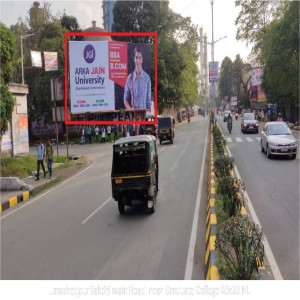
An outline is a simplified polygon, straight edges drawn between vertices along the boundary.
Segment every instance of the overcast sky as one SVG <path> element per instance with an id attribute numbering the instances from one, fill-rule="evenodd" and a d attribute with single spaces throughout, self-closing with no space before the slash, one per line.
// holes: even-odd
<path id="1" fill-rule="evenodd" d="M 213 11 L 214 9 L 214 41 L 227 35 L 227 38 L 223 39 L 215 44 L 215 60 L 221 62 L 228 55 L 233 61 L 236 55 L 240 54 L 242 58 L 246 59 L 249 54 L 251 49 L 246 47 L 245 42 L 237 42 L 235 38 L 236 32 L 236 27 L 234 24 L 238 11 L 235 7 L 234 0 L 214 0 Z M 76 1 L 78 0 L 68 1 L 56 0 L 54 1 L 48 1 L 51 5 L 52 14 L 63 13 L 64 9 L 67 15 L 72 15 L 76 17 L 81 28 L 84 29 L 91 26 L 92 20 L 97 20 L 97 26 L 102 27 L 102 0 L 84 1 Z M 209 43 L 212 41 L 212 22 L 211 5 L 210 0 L 170 0 L 169 6 L 176 12 L 186 17 L 191 17 L 192 23 L 203 27 L 203 32 L 207 34 Z M 17 1 L 13 0 L 7 1 L 0 0 L 1 4 L 0 10 L 1 16 L 1 22 L 8 26 L 16 24 L 19 17 L 25 19 L 34 1 Z M 212 60 L 209 54 L 208 61 Z M 43 2 L 39 1 L 42 7 Z M 208 52 L 210 55 L 210 46 Z"/>

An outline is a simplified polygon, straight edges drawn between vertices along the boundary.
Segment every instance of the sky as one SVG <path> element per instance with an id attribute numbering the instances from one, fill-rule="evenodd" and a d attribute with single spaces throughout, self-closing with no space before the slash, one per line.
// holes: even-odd
<path id="1" fill-rule="evenodd" d="M 243 59 L 246 59 L 252 49 L 249 46 L 247 49 L 245 42 L 237 42 L 235 38 L 236 32 L 235 20 L 238 14 L 238 10 L 234 4 L 235 0 L 214 0 L 213 8 L 214 18 L 214 41 L 227 36 L 227 37 L 215 43 L 215 61 L 219 61 L 219 66 L 226 55 L 234 60 L 237 54 L 240 54 Z M 92 20 L 96 20 L 97 26 L 102 27 L 102 0 L 84 1 L 75 0 L 71 1 L 56 0 L 47 2 L 51 3 L 51 9 L 53 16 L 58 13 L 62 14 L 65 9 L 66 15 L 71 15 L 76 17 L 82 29 L 91 27 Z M 212 42 L 212 19 L 211 4 L 210 0 L 170 0 L 169 8 L 185 17 L 191 17 L 192 23 L 198 26 L 198 28 L 203 27 L 203 31 L 208 37 L 208 42 Z M 34 1 L 27 1 L 29 0 L 19 1 L 12 0 L 6 1 L 0 0 L 0 10 L 1 22 L 8 26 L 15 24 L 20 16 L 24 21 Z M 211 51 L 209 45 L 208 50 L 208 61 L 211 61 Z M 42 7 L 43 1 L 39 1 Z"/>

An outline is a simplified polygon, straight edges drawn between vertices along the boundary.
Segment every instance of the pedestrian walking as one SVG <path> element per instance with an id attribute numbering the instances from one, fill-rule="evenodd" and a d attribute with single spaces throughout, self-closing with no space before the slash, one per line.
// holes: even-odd
<path id="1" fill-rule="evenodd" d="M 261 121 L 261 111 L 259 111 L 258 114 L 258 119 L 260 123 Z"/>
<path id="2" fill-rule="evenodd" d="M 108 125 L 107 127 L 108 141 L 111 142 L 111 125 Z"/>
<path id="3" fill-rule="evenodd" d="M 37 146 L 37 170 L 36 181 L 40 180 L 39 179 L 40 166 L 41 164 L 44 174 L 44 178 L 46 178 L 46 173 L 43 161 L 44 160 L 45 152 L 45 147 L 41 140 L 39 140 L 39 142 Z"/>
<path id="4" fill-rule="evenodd" d="M 46 152 L 47 166 L 49 173 L 49 179 L 51 179 L 52 174 L 52 170 L 53 154 L 53 150 L 52 145 L 50 139 L 48 139 L 46 148 Z"/>
<path id="5" fill-rule="evenodd" d="M 99 142 L 99 129 L 98 124 L 95 129 L 96 142 Z"/>
<path id="6" fill-rule="evenodd" d="M 262 109 L 261 114 L 261 122 L 264 122 L 264 111 Z"/>
<path id="7" fill-rule="evenodd" d="M 91 143 L 92 143 L 92 129 L 90 125 L 89 126 L 87 130 L 88 138 L 88 142 Z"/>
<path id="8" fill-rule="evenodd" d="M 106 135 L 105 126 L 102 126 L 102 143 L 105 143 L 105 137 Z"/>
<path id="9" fill-rule="evenodd" d="M 81 133 L 80 131 L 81 137 L 81 144 L 85 144 L 85 130 L 83 125 L 81 128 Z"/>
<path id="10" fill-rule="evenodd" d="M 126 131 L 126 137 L 130 137 L 130 126 L 131 125 L 127 126 Z"/>

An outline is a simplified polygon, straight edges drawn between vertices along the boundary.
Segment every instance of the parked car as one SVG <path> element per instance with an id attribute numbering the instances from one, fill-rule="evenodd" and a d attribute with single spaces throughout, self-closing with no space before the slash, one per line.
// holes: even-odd
<path id="1" fill-rule="evenodd" d="M 223 117 L 223 121 L 225 122 L 229 121 L 228 120 L 229 115 L 231 115 L 231 112 L 229 111 L 225 111 Z"/>
<path id="2" fill-rule="evenodd" d="M 295 139 L 292 134 L 286 123 L 282 122 L 267 122 L 261 133 L 261 150 L 262 152 L 266 151 L 267 157 L 269 158 L 273 155 L 290 155 L 294 160 L 296 157 L 297 149 L 297 145 Z"/>
<path id="3" fill-rule="evenodd" d="M 245 133 L 249 131 L 253 131 L 257 133 L 258 133 L 259 129 L 259 124 L 257 120 L 255 119 L 255 115 L 252 113 L 245 113 L 242 118 L 241 121 L 241 130 L 244 134 Z"/>

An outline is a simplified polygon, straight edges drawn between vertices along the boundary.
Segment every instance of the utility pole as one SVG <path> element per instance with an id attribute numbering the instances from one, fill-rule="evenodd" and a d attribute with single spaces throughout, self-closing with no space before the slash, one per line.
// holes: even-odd
<path id="1" fill-rule="evenodd" d="M 211 45 L 212 49 L 212 62 L 214 62 L 214 36 L 213 19 L 213 8 L 214 0 L 210 0 L 212 11 L 212 41 Z M 213 114 L 213 125 L 215 128 L 215 98 L 214 100 L 215 89 L 214 82 L 212 82 L 212 98 Z"/>

